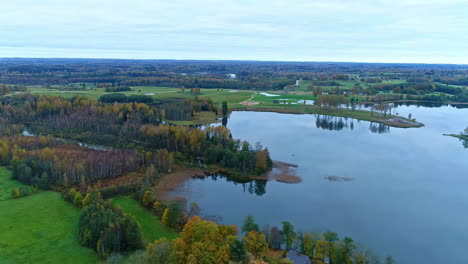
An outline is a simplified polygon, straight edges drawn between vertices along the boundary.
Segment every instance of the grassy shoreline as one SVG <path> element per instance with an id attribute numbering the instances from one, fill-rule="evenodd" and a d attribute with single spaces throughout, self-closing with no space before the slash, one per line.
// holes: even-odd
<path id="1" fill-rule="evenodd" d="M 382 117 L 378 117 L 376 113 L 372 114 L 372 112 L 363 110 L 354 110 L 354 111 L 343 109 L 332 109 L 313 107 L 294 108 L 278 107 L 247 107 L 249 108 L 230 109 L 233 111 L 244 111 L 267 112 L 271 112 L 289 114 L 318 114 L 334 116 L 351 118 L 359 120 L 381 123 L 392 127 L 405 128 L 421 127 L 425 125 L 400 116 L 393 115 L 389 115 Z"/>
<path id="2" fill-rule="evenodd" d="M 468 140 L 468 135 L 454 134 L 443 134 L 444 136 L 448 136 L 457 138 L 463 140 Z"/>
<path id="3" fill-rule="evenodd" d="M 230 111 L 260 111 L 295 114 L 319 114 L 352 118 L 365 121 L 380 123 L 394 127 L 406 128 L 423 126 L 423 124 L 415 122 L 400 116 L 389 116 L 381 117 L 375 116 L 369 111 L 361 110 L 329 109 L 308 105 L 296 104 L 300 100 L 315 100 L 315 96 L 310 92 L 298 92 L 298 94 L 282 91 L 265 91 L 243 90 L 219 89 L 201 89 L 200 97 L 211 97 L 216 103 L 221 104 L 222 101 L 227 101 Z M 143 95 L 147 94 L 156 99 L 173 98 L 194 98 L 196 97 L 188 92 L 182 93 L 179 88 L 146 86 L 134 86 L 132 91 L 122 92 L 127 95 Z M 83 91 L 61 91 L 54 89 L 48 89 L 37 86 L 29 86 L 28 89 L 30 93 L 49 95 L 54 95 L 64 97 L 70 97 L 74 95 L 85 95 L 96 99 L 105 94 L 110 94 L 103 88 L 88 89 Z M 177 121 L 165 120 L 173 125 L 204 125 L 219 122 L 219 116 L 211 112 L 201 112 L 195 114 L 193 120 L 181 121 Z M 279 99 L 294 103 L 281 105 L 274 104 L 274 101 Z M 393 103 L 406 102 L 410 102 L 410 100 L 400 100 Z M 244 105 L 245 102 L 255 103 L 253 105 Z M 453 101 L 446 104 L 458 104 Z M 389 119 L 395 119 L 403 122 L 397 122 Z"/>

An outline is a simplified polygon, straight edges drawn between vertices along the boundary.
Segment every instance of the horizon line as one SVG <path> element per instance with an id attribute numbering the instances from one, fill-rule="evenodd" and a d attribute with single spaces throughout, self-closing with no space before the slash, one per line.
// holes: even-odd
<path id="1" fill-rule="evenodd" d="M 203 61 L 210 62 L 208 61 L 219 62 L 267 62 L 300 63 L 343 63 L 366 64 L 394 64 L 417 65 L 447 65 L 468 66 L 468 63 L 447 63 L 425 62 L 381 62 L 371 61 L 373 62 L 365 61 L 345 61 L 323 60 L 306 60 L 302 61 L 298 60 L 272 60 L 250 59 L 240 59 L 236 60 L 232 59 L 166 59 L 158 58 L 160 59 L 152 58 L 122 58 L 86 57 L 0 57 L 0 60 L 9 59 L 45 59 L 43 60 L 52 59 L 58 59 L 95 60 L 119 60 L 148 61 Z"/>

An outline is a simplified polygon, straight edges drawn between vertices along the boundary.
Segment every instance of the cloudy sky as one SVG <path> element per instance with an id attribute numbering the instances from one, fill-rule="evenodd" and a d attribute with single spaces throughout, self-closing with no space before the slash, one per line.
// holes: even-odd
<path id="1" fill-rule="evenodd" d="M 0 0 L 0 57 L 67 57 L 169 59 L 215 59 L 238 60 L 390 62 L 455 63 L 468 64 L 468 0 L 237 0 L 205 0 L 191 1 L 169 0 L 25 0 Z"/>

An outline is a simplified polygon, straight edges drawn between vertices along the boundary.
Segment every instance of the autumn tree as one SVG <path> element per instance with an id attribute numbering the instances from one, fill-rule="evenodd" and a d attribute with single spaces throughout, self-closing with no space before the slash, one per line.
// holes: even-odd
<path id="1" fill-rule="evenodd" d="M 264 235 L 256 231 L 251 231 L 246 234 L 248 235 L 243 238 L 245 242 L 247 251 L 253 255 L 256 259 L 258 259 L 266 253 L 268 249 L 268 245 L 265 239 Z"/>
<path id="2" fill-rule="evenodd" d="M 280 249 L 281 247 L 282 241 L 282 237 L 281 230 L 277 227 L 275 226 L 271 228 L 269 237 L 268 241 L 269 247 L 273 248 L 274 249 Z"/>
<path id="3" fill-rule="evenodd" d="M 147 185 L 150 185 L 151 180 L 152 180 L 156 173 L 156 170 L 153 164 L 150 165 L 150 166 L 146 168 L 145 175 L 145 180 Z"/>
<path id="4" fill-rule="evenodd" d="M 189 263 L 203 263 L 212 264 L 223 263 L 227 264 L 230 259 L 230 244 L 237 240 L 235 228 L 218 226 L 216 223 L 204 220 L 198 217 L 192 217 L 184 227 L 180 237 L 174 241 L 178 263 L 182 264 Z"/>
<path id="5" fill-rule="evenodd" d="M 173 159 L 172 152 L 171 154 L 168 150 L 164 148 L 157 151 L 156 156 L 156 164 L 160 172 L 168 173 L 171 172 L 172 168 Z"/>
<path id="6" fill-rule="evenodd" d="M 174 244 L 170 241 L 165 238 L 153 242 L 147 246 L 146 250 L 141 259 L 144 264 L 176 264 L 177 262 Z"/>
<path id="7" fill-rule="evenodd" d="M 321 262 L 325 262 L 325 259 L 328 255 L 328 248 L 329 246 L 327 241 L 324 241 L 321 240 L 317 241 L 313 255 L 313 258 L 316 259 L 320 260 Z"/>
<path id="8" fill-rule="evenodd" d="M 310 256 L 312 256 L 314 248 L 314 242 L 311 234 L 309 233 L 305 233 L 303 237 L 302 244 L 302 251 L 305 255 Z"/>
<path id="9" fill-rule="evenodd" d="M 368 262 L 368 258 L 365 252 L 360 251 L 356 253 L 355 252 L 354 259 L 354 263 L 357 264 L 367 264 Z"/>
<path id="10" fill-rule="evenodd" d="M 141 202 L 144 207 L 148 207 L 152 205 L 154 203 L 155 199 L 153 192 L 149 190 L 146 190 L 143 195 L 142 202 Z"/>

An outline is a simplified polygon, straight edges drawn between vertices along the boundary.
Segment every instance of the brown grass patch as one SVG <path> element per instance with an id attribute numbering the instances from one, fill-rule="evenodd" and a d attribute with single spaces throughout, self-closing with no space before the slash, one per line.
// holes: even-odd
<path id="1" fill-rule="evenodd" d="M 142 182 L 143 182 L 145 175 L 145 169 L 141 169 L 136 171 L 123 174 L 120 176 L 115 178 L 111 178 L 105 179 L 100 181 L 100 186 L 101 188 L 105 188 L 113 186 L 121 186 L 133 184 L 138 184 Z"/>
<path id="2" fill-rule="evenodd" d="M 173 172 L 165 175 L 161 181 L 156 185 L 155 190 L 156 195 L 158 200 L 166 201 L 169 197 L 169 193 L 173 191 L 183 184 L 186 180 L 196 177 L 204 177 L 205 173 L 201 169 L 197 168 L 192 168 L 180 165 L 175 165 L 173 168 Z"/>
<path id="3" fill-rule="evenodd" d="M 268 179 L 270 180 L 274 180 L 285 183 L 300 183 L 303 179 L 295 174 L 295 170 L 298 166 L 299 165 L 278 161 L 274 161 L 272 170 L 268 173 Z"/>
<path id="4" fill-rule="evenodd" d="M 282 259 L 283 257 L 286 253 L 286 252 L 282 250 L 274 249 L 269 248 L 268 252 L 266 254 L 267 257 L 270 258 L 278 259 Z"/>
<path id="5" fill-rule="evenodd" d="M 382 120 L 380 121 L 384 124 L 396 127 L 407 128 L 416 127 L 420 127 L 425 126 L 422 124 L 412 120 L 407 120 L 400 117 L 396 117 L 394 118 Z"/>
<path id="6" fill-rule="evenodd" d="M 286 183 L 298 183 L 302 182 L 302 178 L 296 175 L 291 175 L 293 174 L 284 173 L 286 174 L 281 174 L 276 177 L 276 181 Z"/>

